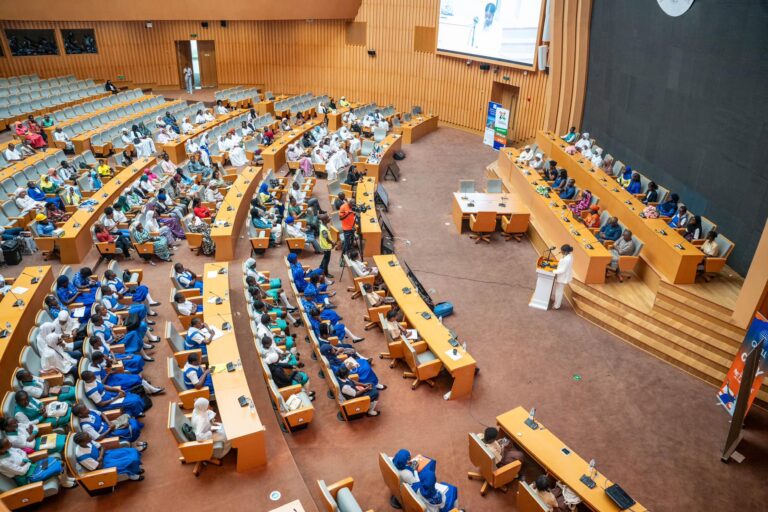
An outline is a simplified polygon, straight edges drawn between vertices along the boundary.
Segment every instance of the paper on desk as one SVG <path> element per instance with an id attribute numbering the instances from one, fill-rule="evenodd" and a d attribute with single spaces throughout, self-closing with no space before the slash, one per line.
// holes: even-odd
<path id="1" fill-rule="evenodd" d="M 20 287 L 15 287 L 11 289 L 11 292 L 17 295 L 21 295 L 27 292 L 29 290 L 26 288 L 22 287 L 18 286 Z"/>
<path id="2" fill-rule="evenodd" d="M 79 307 L 74 310 L 72 315 L 76 318 L 83 318 L 85 314 L 85 307 L 83 306 L 84 307 Z"/>
<path id="3" fill-rule="evenodd" d="M 224 336 L 225 333 L 221 330 L 215 326 L 211 326 L 211 328 L 213 332 L 212 340 L 214 341 Z"/>
<path id="4" fill-rule="evenodd" d="M 226 364 L 219 364 L 221 365 L 216 365 L 212 367 L 211 366 L 212 373 L 219 373 L 223 372 L 227 370 Z"/>
<path id="5" fill-rule="evenodd" d="M 207 274 L 207 278 L 212 279 L 217 277 L 218 275 L 218 271 L 208 271 Z"/>
<path id="6" fill-rule="evenodd" d="M 463 356 L 462 352 L 457 350 L 456 354 L 453 353 L 453 349 L 450 349 L 446 351 L 446 355 L 448 355 L 452 360 L 456 361 L 460 360 Z"/>
<path id="7" fill-rule="evenodd" d="M 211 296 L 207 301 L 208 303 L 215 304 L 218 299 L 219 298 L 215 296 Z"/>

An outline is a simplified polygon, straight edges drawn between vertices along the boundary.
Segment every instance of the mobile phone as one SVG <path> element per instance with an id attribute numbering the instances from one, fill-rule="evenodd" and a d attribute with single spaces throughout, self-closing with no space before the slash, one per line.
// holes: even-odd
<path id="1" fill-rule="evenodd" d="M 570 455 L 571 451 L 567 448 L 565 447 L 561 449 L 561 452 L 565 455 Z"/>
<path id="2" fill-rule="evenodd" d="M 242 395 L 238 398 L 239 405 L 242 407 L 244 407 L 248 406 L 248 400 L 246 396 Z"/>

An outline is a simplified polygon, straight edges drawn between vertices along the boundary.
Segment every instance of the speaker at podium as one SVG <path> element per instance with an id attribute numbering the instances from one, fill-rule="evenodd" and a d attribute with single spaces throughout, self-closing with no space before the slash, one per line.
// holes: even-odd
<path id="1" fill-rule="evenodd" d="M 529 307 L 544 310 L 548 310 L 551 296 L 556 276 L 554 272 L 557 268 L 558 262 L 555 258 L 551 257 L 551 251 L 549 251 L 550 256 L 543 256 L 538 258 L 536 266 L 537 280 L 534 292 L 529 303 Z"/>

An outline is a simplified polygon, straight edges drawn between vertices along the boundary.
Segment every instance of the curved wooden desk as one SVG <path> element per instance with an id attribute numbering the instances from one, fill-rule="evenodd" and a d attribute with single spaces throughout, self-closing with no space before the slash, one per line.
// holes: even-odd
<path id="1" fill-rule="evenodd" d="M 368 176 L 374 177 L 377 181 L 381 180 L 389 164 L 393 162 L 394 158 L 394 153 L 400 150 L 402 146 L 402 136 L 394 133 L 389 133 L 380 144 L 383 151 L 380 160 L 376 163 L 372 163 L 369 157 L 364 164 L 357 164 L 365 169 Z"/>
<path id="2" fill-rule="evenodd" d="M 364 257 L 370 257 L 381 253 L 381 245 L 382 233 L 375 206 L 375 201 L 376 179 L 369 175 L 358 182 L 356 190 L 356 196 L 355 201 L 357 205 L 366 205 L 368 208 L 366 212 L 360 214 L 360 228 L 364 242 Z"/>
<path id="3" fill-rule="evenodd" d="M 106 207 L 114 202 L 126 187 L 138 179 L 142 170 L 155 164 L 155 157 L 139 159 L 105 183 L 103 187 L 92 195 L 89 199 L 98 203 L 89 209 L 79 208 L 62 227 L 63 233 L 56 242 L 60 251 L 60 259 L 62 263 L 73 264 L 81 263 L 93 245 L 93 239 L 89 228 L 95 223 Z"/>
<path id="4" fill-rule="evenodd" d="M 18 288 L 27 289 L 22 293 L 6 293 L 0 302 L 0 329 L 7 329 L 10 333 L 4 338 L 0 338 L 0 375 L 4 378 L 0 379 L 0 393 L 10 390 L 10 385 L 13 378 L 13 372 L 19 365 L 19 357 L 22 350 L 27 344 L 27 340 L 30 330 L 35 324 L 35 319 L 46 295 L 49 294 L 54 280 L 51 266 L 40 266 L 38 267 L 25 267 L 11 286 L 11 290 Z M 21 306 L 12 306 L 18 298 L 25 303 Z M 39 282 L 32 284 L 33 278 L 37 278 Z"/>
<path id="5" fill-rule="evenodd" d="M 227 192 L 221 205 L 211 226 L 211 236 L 216 244 L 215 261 L 230 261 L 234 258 L 236 245 L 243 223 L 247 217 L 250 207 L 250 200 L 253 195 L 256 186 L 262 178 L 262 167 L 248 167 L 244 168 Z"/>
<path id="6" fill-rule="evenodd" d="M 379 255 L 373 257 L 375 264 L 379 270 L 379 274 L 387 285 L 390 294 L 397 302 L 411 326 L 417 330 L 419 334 L 452 377 L 453 383 L 450 393 L 450 399 L 458 399 L 471 395 L 474 379 L 476 363 L 472 356 L 460 346 L 456 348 L 459 358 L 455 360 L 450 354 L 454 348 L 449 342 L 451 338 L 450 332 L 430 310 L 417 291 L 394 255 Z M 431 317 L 427 319 L 422 316 L 422 312 L 429 312 Z M 406 288 L 411 289 L 410 293 L 403 292 Z"/>
<path id="7" fill-rule="evenodd" d="M 168 154 L 171 161 L 177 165 L 187 159 L 185 148 L 187 142 L 191 139 L 196 138 L 203 133 L 216 126 L 245 113 L 245 110 L 233 110 L 224 115 L 220 115 L 212 121 L 196 126 L 193 131 L 186 135 L 182 135 L 176 140 L 170 143 L 161 145 L 163 150 Z"/>
<path id="8" fill-rule="evenodd" d="M 273 143 L 262 151 L 263 165 L 266 170 L 272 169 L 276 174 L 286 162 L 286 151 L 289 144 L 301 139 L 304 133 L 322 123 L 322 119 L 318 117 L 307 122 L 298 127 L 294 127 L 291 131 L 282 133 L 274 139 Z"/>
<path id="9" fill-rule="evenodd" d="M 565 151 L 566 143 L 550 132 L 539 132 L 536 137 L 536 142 L 546 155 L 558 162 L 558 166 L 567 169 L 569 178 L 574 178 L 578 187 L 582 189 L 588 189 L 600 198 L 600 207 L 609 211 L 644 244 L 640 257 L 654 268 L 667 282 L 679 284 L 691 284 L 695 282 L 697 266 L 704 258 L 703 253 L 695 247 L 661 219 L 645 219 L 638 216 L 645 207 L 641 201 L 621 187 L 613 177 L 609 176 L 601 169 L 597 169 L 587 160 L 578 155 L 570 156 Z"/>
<path id="10" fill-rule="evenodd" d="M 222 331 L 223 335 L 211 343 L 207 348 L 209 367 L 225 366 L 230 362 L 235 365 L 235 370 L 230 372 L 225 369 L 211 373 L 216 397 L 216 404 L 229 441 L 237 451 L 237 471 L 242 472 L 265 465 L 267 461 L 265 442 L 265 428 L 260 419 L 255 407 L 241 407 L 237 399 L 242 396 L 253 402 L 242 365 L 234 329 L 229 290 L 229 267 L 227 263 L 209 263 L 204 266 L 203 284 L 204 288 L 203 303 L 203 318 L 208 326 Z M 222 325 L 227 322 L 233 327 L 223 332 Z M 209 301 L 218 297 L 222 298 L 221 305 Z"/>
<path id="11" fill-rule="evenodd" d="M 439 118 L 435 115 L 423 115 L 410 119 L 412 120 L 401 124 L 401 127 L 403 138 L 405 144 L 411 144 L 426 135 L 434 131 L 438 128 Z"/>

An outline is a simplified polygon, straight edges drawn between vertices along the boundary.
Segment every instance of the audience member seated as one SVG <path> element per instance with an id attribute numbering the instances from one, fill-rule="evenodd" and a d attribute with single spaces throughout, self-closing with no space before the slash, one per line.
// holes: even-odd
<path id="1" fill-rule="evenodd" d="M 659 204 L 657 208 L 659 215 L 663 217 L 672 217 L 678 210 L 679 195 L 675 193 L 671 193 L 668 199 L 662 203 Z"/>
<path id="2" fill-rule="evenodd" d="M 701 238 L 701 228 L 702 224 L 701 217 L 697 215 L 691 215 L 685 227 L 684 238 L 689 241 L 697 240 Z"/>
<path id="3" fill-rule="evenodd" d="M 684 205 L 680 205 L 677 211 L 668 223 L 669 226 L 675 228 L 685 228 L 688 222 L 691 217 L 687 210 L 687 207 Z"/>
<path id="4" fill-rule="evenodd" d="M 21 425 L 15 417 L 0 418 L 0 430 L 10 442 L 13 447 L 21 450 L 28 454 L 44 449 L 49 453 L 61 453 L 65 447 L 66 436 L 59 434 L 52 434 L 56 437 L 52 448 L 41 448 L 42 437 L 37 425 L 30 423 Z"/>
<path id="5" fill-rule="evenodd" d="M 628 192 L 633 195 L 642 193 L 642 185 L 641 181 L 640 174 L 634 171 L 631 176 L 630 181 L 625 187 Z"/>
<path id="6" fill-rule="evenodd" d="M 140 481 L 144 479 L 144 470 L 141 464 L 141 454 L 137 449 L 128 447 L 105 449 L 96 441 L 91 439 L 90 435 L 84 432 L 79 432 L 73 435 L 73 441 L 76 445 L 75 454 L 77 462 L 88 471 L 95 471 L 100 469 L 115 468 L 118 474 L 126 475 L 131 480 Z"/>
<path id="7" fill-rule="evenodd" d="M 92 440 L 99 442 L 106 438 L 115 436 L 119 438 L 121 442 L 129 443 L 134 448 L 141 452 L 148 448 L 148 443 L 138 440 L 144 425 L 136 419 L 127 415 L 122 415 L 111 421 L 103 412 L 89 409 L 84 403 L 78 403 L 73 406 L 73 413 L 78 418 L 79 424 L 79 430 L 88 434 Z"/>
<path id="8" fill-rule="evenodd" d="M 551 512 L 567 512 L 571 510 L 571 508 L 567 506 L 563 494 L 563 489 L 556 485 L 553 479 L 547 475 L 542 475 L 537 478 L 536 479 L 534 484 L 536 492 L 543 502 L 551 508 Z"/>
<path id="9" fill-rule="evenodd" d="M 621 236 L 622 230 L 620 226 L 616 217 L 610 217 L 604 226 L 602 226 L 596 236 L 599 241 L 604 244 L 608 241 L 616 241 Z"/>
<path id="10" fill-rule="evenodd" d="M 711 229 L 706 235 L 704 243 L 701 245 L 700 250 L 704 253 L 706 257 L 710 257 L 714 258 L 719 256 L 720 250 L 719 245 L 715 241 L 718 235 L 718 233 Z"/>
<path id="11" fill-rule="evenodd" d="M 658 186 L 655 182 L 651 181 L 648 184 L 647 189 L 645 195 L 642 200 L 643 204 L 647 205 L 650 203 L 657 203 L 659 199 Z"/>
<path id="12" fill-rule="evenodd" d="M 450 512 L 455 508 L 459 508 L 458 501 L 458 490 L 456 486 L 444 482 L 438 483 L 436 481 L 435 471 L 429 471 L 425 471 L 421 474 L 417 492 L 417 495 L 421 497 L 425 504 L 425 512 Z"/>
<path id="13" fill-rule="evenodd" d="M 67 475 L 65 466 L 60 458 L 51 456 L 33 462 L 28 458 L 28 454 L 21 449 L 13 447 L 9 438 L 3 438 L 0 442 L 0 472 L 6 477 L 15 481 L 18 486 L 25 485 L 36 482 L 43 482 L 49 478 L 58 477 L 59 483 L 62 487 L 69 488 L 77 485 L 75 480 Z"/>
<path id="14" fill-rule="evenodd" d="M 564 135 L 561 136 L 561 140 L 562 139 L 569 144 L 574 142 L 577 138 L 576 127 L 571 127 L 568 133 Z"/>
<path id="15" fill-rule="evenodd" d="M 140 396 L 130 392 L 125 392 L 119 388 L 103 384 L 92 371 L 87 370 L 81 373 L 81 378 L 86 396 L 102 411 L 110 410 L 119 408 L 124 413 L 136 418 L 144 416 L 145 405 L 144 401 Z"/>
<path id="16" fill-rule="evenodd" d="M 218 459 L 222 459 L 231 449 L 231 444 L 228 440 L 224 429 L 224 425 L 220 422 L 216 421 L 216 413 L 210 409 L 210 403 L 208 399 L 200 397 L 195 400 L 191 419 L 191 423 L 197 441 L 203 441 L 212 440 L 214 444 L 213 458 Z"/>
<path id="17" fill-rule="evenodd" d="M 589 210 L 591 208 L 592 194 L 590 191 L 585 189 L 581 192 L 581 196 L 579 200 L 569 205 L 569 209 L 573 212 L 574 217 L 579 218 L 582 212 Z M 563 198 L 562 193 L 560 198 Z"/>
<path id="18" fill-rule="evenodd" d="M 197 304 L 189 300 L 181 293 L 176 293 L 174 296 L 175 307 L 179 314 L 186 316 L 190 316 L 196 313 L 199 313 L 203 311 L 203 307 L 202 304 Z"/>
<path id="19" fill-rule="evenodd" d="M 64 385 L 59 386 L 57 385 L 51 386 L 48 381 L 34 375 L 26 369 L 18 369 L 15 375 L 19 388 L 24 391 L 31 397 L 38 399 L 46 398 L 50 398 L 56 401 L 61 401 L 70 403 L 74 403 L 76 399 L 75 390 L 74 386 Z"/>
<path id="20" fill-rule="evenodd" d="M 569 178 L 563 187 L 562 186 L 558 192 L 561 199 L 566 200 L 570 200 L 575 197 L 576 193 L 575 179 Z"/>
<path id="21" fill-rule="evenodd" d="M 202 368 L 201 360 L 197 353 L 193 352 L 188 355 L 186 364 L 182 369 L 185 387 L 189 390 L 196 389 L 198 390 L 204 387 L 208 387 L 210 395 L 214 395 L 214 391 L 211 374 L 211 368 Z"/>
<path id="22" fill-rule="evenodd" d="M 15 392 L 14 397 L 15 405 L 13 411 L 13 416 L 24 429 L 26 425 L 32 424 L 35 425 L 42 423 L 46 423 L 50 424 L 52 429 L 57 430 L 61 430 L 66 429 L 69 423 L 71 414 L 71 407 L 69 403 L 57 401 L 49 402 L 43 402 L 31 396 L 25 391 L 20 390 Z"/>
<path id="23" fill-rule="evenodd" d="M 375 410 L 378 404 L 379 392 L 373 384 L 362 384 L 350 378 L 350 373 L 346 366 L 342 366 L 336 371 L 336 375 L 341 393 L 348 399 L 364 396 L 370 397 L 370 407 L 366 414 L 369 416 L 377 416 L 381 413 Z"/>
<path id="24" fill-rule="evenodd" d="M 397 470 L 401 481 L 417 489 L 420 479 L 420 475 L 423 471 L 434 472 L 436 467 L 436 461 L 419 455 L 412 458 L 410 452 L 405 449 L 400 449 L 392 458 L 392 463 Z"/>
<path id="25" fill-rule="evenodd" d="M 495 427 L 487 427 L 482 435 L 478 434 L 478 437 L 480 437 L 494 456 L 494 461 L 497 467 L 501 467 L 516 461 L 523 461 L 525 457 L 522 451 L 515 449 L 514 445 L 509 438 L 502 434 Z"/>
<path id="26" fill-rule="evenodd" d="M 190 350 L 199 349 L 205 357 L 207 355 L 207 347 L 213 340 L 213 333 L 205 323 L 198 316 L 192 319 L 184 342 L 185 350 Z"/>
<path id="27" fill-rule="evenodd" d="M 197 275 L 189 269 L 185 268 L 182 263 L 176 263 L 174 266 L 175 276 L 177 281 L 183 288 L 188 289 L 196 288 L 202 295 L 203 291 L 203 282 L 197 278 Z"/>
<path id="28" fill-rule="evenodd" d="M 622 280 L 619 271 L 619 256 L 631 256 L 635 254 L 636 244 L 632 237 L 632 232 L 625 228 L 620 238 L 616 240 L 610 250 L 611 260 L 606 270 L 606 273 L 612 272 L 618 276 L 620 281 Z"/>

